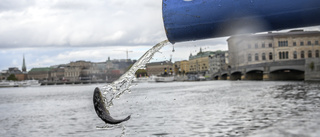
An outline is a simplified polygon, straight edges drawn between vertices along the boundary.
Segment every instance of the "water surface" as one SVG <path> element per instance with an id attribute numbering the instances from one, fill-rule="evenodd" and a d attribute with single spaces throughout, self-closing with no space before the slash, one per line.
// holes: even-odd
<path id="1" fill-rule="evenodd" d="M 311 84 L 299 82 L 277 82 L 233 81 L 206 81 L 204 82 L 184 82 L 162 83 L 140 83 L 131 89 L 131 94 L 125 94 L 119 99 L 114 101 L 114 106 L 110 109 L 111 115 L 115 118 L 122 118 L 131 113 L 131 119 L 123 124 L 111 129 L 97 129 L 96 126 L 103 126 L 104 124 L 95 113 L 92 101 L 92 97 L 94 88 L 103 85 L 70 85 L 17 88 L 0 88 L 0 136 L 119 136 L 123 133 L 127 136 L 135 136 L 139 137 L 144 136 L 319 136 L 320 116 L 320 97 L 319 84 Z"/>

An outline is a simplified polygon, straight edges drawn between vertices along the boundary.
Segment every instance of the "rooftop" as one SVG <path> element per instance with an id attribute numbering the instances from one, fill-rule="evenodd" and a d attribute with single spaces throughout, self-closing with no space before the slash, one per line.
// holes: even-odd
<path id="1" fill-rule="evenodd" d="M 160 62 L 155 62 L 147 63 L 147 66 L 151 66 L 162 65 L 173 65 L 173 63 L 169 61 L 162 61 Z"/>
<path id="2" fill-rule="evenodd" d="M 45 67 L 43 68 L 33 68 L 29 71 L 32 72 L 46 71 L 49 71 L 54 68 Z"/>
<path id="3" fill-rule="evenodd" d="M 199 58 L 206 57 L 210 57 L 208 56 L 213 55 L 216 53 L 213 51 L 205 51 L 204 53 L 200 47 L 200 51 L 196 54 L 198 55 L 194 55 L 190 54 L 189 59 L 189 60 Z"/>
<path id="4" fill-rule="evenodd" d="M 293 30 L 286 32 L 277 32 L 275 33 L 271 32 L 260 34 L 249 34 L 237 35 L 229 37 L 227 40 L 228 41 L 234 38 L 252 38 L 269 37 L 276 37 L 287 36 L 291 36 L 308 35 L 313 35 L 315 34 L 320 35 L 320 31 L 305 31 L 301 29 L 297 30 Z"/>

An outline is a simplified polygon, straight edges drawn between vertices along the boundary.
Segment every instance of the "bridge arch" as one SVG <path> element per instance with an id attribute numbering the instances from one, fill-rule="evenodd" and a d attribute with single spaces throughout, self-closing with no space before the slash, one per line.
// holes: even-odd
<path id="1" fill-rule="evenodd" d="M 245 75 L 245 79 L 248 80 L 263 80 L 263 70 L 259 69 L 254 69 L 256 70 L 247 71 Z"/>
<path id="2" fill-rule="evenodd" d="M 219 73 L 215 73 L 211 75 L 212 80 L 219 80 L 220 73 L 219 75 Z"/>
<path id="3" fill-rule="evenodd" d="M 254 71 L 258 71 L 256 70 L 260 71 L 264 71 L 264 68 L 262 67 L 257 67 L 255 68 L 248 68 L 246 69 L 246 73 Z"/>
<path id="4" fill-rule="evenodd" d="M 220 80 L 227 80 L 228 78 L 228 73 L 225 73 L 221 75 Z"/>
<path id="5" fill-rule="evenodd" d="M 292 70 L 303 71 L 304 73 L 305 69 L 305 66 L 303 65 L 299 65 L 301 66 L 289 66 L 291 67 L 285 66 L 278 66 L 270 67 L 270 72 L 272 72 L 280 70 Z"/>
<path id="6" fill-rule="evenodd" d="M 269 75 L 269 80 L 292 80 L 297 81 L 304 80 L 304 70 L 298 69 L 287 69 L 283 68 L 285 69 L 276 69 L 270 72 Z"/>
<path id="7" fill-rule="evenodd" d="M 219 75 L 214 75 L 213 78 L 213 80 L 219 80 Z"/>
<path id="8" fill-rule="evenodd" d="M 238 71 L 234 71 L 236 72 L 232 72 L 230 76 L 230 80 L 241 80 L 242 72 Z"/>

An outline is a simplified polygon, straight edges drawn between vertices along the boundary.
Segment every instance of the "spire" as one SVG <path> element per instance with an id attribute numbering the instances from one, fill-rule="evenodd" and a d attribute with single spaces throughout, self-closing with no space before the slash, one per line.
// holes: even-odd
<path id="1" fill-rule="evenodd" d="M 26 69 L 25 58 L 23 54 L 23 59 L 22 72 L 25 73 L 26 73 Z"/>

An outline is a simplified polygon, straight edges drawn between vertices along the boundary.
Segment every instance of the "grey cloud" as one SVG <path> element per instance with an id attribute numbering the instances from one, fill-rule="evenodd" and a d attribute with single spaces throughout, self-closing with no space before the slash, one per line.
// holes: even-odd
<path id="1" fill-rule="evenodd" d="M 89 2 L 86 0 L 76 0 L 78 1 L 72 0 L 64 0 L 62 1 L 55 1 L 51 6 L 50 4 L 50 8 L 54 9 L 67 10 L 81 10 L 94 9 L 91 7 L 95 6 L 92 4 L 92 0 L 91 2 Z M 97 2 L 96 0 L 95 2 Z"/>
<path id="2" fill-rule="evenodd" d="M 142 0 L 138 2 L 125 0 L 108 0 L 104 1 L 100 0 L 84 1 L 85 0 L 43 1 L 39 0 L 30 8 L 26 5 L 24 10 L 19 12 L 2 14 L 0 17 L 0 48 L 9 47 L 43 47 L 47 46 L 51 47 L 70 46 L 76 46 L 80 47 L 84 46 L 108 46 L 121 45 L 125 46 L 154 44 L 166 38 L 164 33 L 162 20 L 161 7 L 161 0 L 154 1 L 146 0 Z M 18 1 L 13 1 L 12 4 L 16 3 Z"/>
<path id="3" fill-rule="evenodd" d="M 30 0 L 2 0 L 5 4 L 1 4 L 0 7 L 3 10 L 13 10 L 16 12 L 3 12 L 0 16 L 0 48 L 42 47 L 86 47 L 109 46 L 128 46 L 153 45 L 158 42 L 166 39 L 162 17 L 162 0 L 141 0 L 137 1 L 129 0 L 48 0 L 33 0 L 29 4 Z M 177 45 L 189 46 L 200 45 L 208 46 L 217 45 L 226 45 L 226 38 L 216 38 L 218 39 L 205 40 L 194 42 L 187 42 L 177 43 Z"/>
<path id="4" fill-rule="evenodd" d="M 0 6 L 0 12 L 7 11 L 21 11 L 35 4 L 34 0 L 1 0 L 0 3 L 1 3 Z"/>

